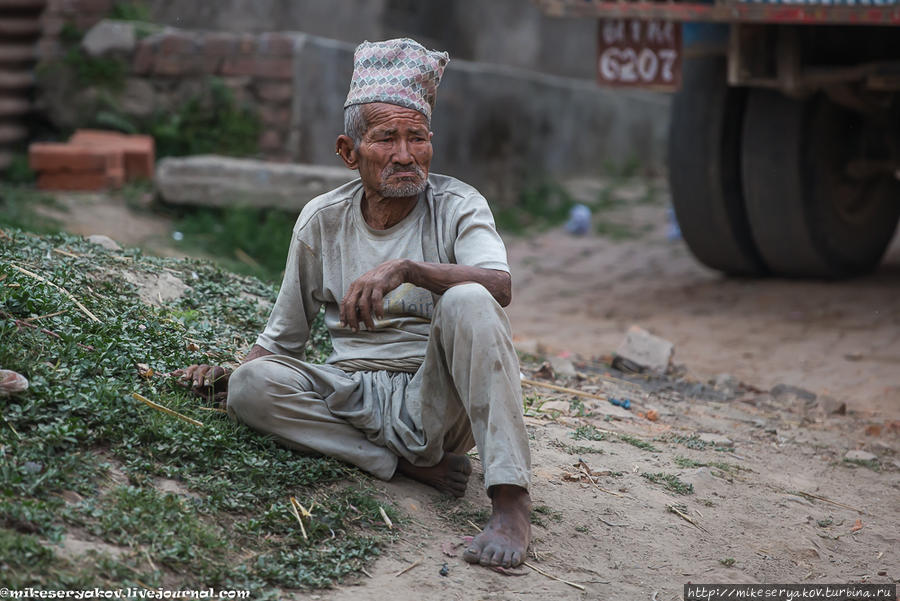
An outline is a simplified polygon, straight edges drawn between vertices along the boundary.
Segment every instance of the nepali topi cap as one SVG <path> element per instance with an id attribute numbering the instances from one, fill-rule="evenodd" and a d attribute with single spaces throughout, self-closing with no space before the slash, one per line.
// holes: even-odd
<path id="1" fill-rule="evenodd" d="M 449 61 L 449 55 L 445 52 L 430 51 L 414 40 L 406 38 L 376 42 L 365 41 L 357 47 L 354 56 L 354 68 L 349 91 L 344 108 L 357 104 L 380 102 L 402 106 L 421 112 L 430 121 L 436 98 L 436 92 L 445 67 Z"/>

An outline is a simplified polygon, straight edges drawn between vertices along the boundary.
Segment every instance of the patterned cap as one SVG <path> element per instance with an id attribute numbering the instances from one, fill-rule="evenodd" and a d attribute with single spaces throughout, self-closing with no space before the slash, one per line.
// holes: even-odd
<path id="1" fill-rule="evenodd" d="M 436 92 L 449 57 L 446 52 L 430 51 L 414 40 L 407 38 L 401 38 L 379 42 L 364 42 L 357 47 L 354 56 L 354 70 L 347 99 L 343 108 L 356 104 L 379 102 L 398 105 L 419 111 L 430 120 L 436 97 Z"/>

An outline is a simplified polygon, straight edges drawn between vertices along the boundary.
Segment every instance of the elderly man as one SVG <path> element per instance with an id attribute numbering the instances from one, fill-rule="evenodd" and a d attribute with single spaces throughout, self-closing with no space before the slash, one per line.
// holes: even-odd
<path id="1" fill-rule="evenodd" d="M 485 199 L 473 188 L 453 178 L 428 173 L 433 152 L 429 119 L 448 54 L 429 51 L 409 38 L 360 45 L 355 52 L 353 76 L 345 106 L 345 133 L 337 138 L 337 155 L 361 177 L 309 202 L 296 221 L 282 286 L 266 327 L 240 367 L 228 379 L 227 411 L 235 418 L 293 448 L 333 456 L 387 480 L 400 473 L 457 497 L 464 495 L 472 467 L 465 453 L 475 445 L 484 467 L 485 487 L 494 507 L 489 523 L 463 555 L 470 562 L 514 567 L 524 560 L 530 536 L 530 458 L 522 411 L 519 369 L 503 307 L 511 301 L 511 283 L 505 250 Z M 322 305 L 335 351 L 324 366 L 302 361 L 312 322 Z M 192 366 L 182 372 L 183 381 L 199 390 L 226 371 L 208 366 Z"/>

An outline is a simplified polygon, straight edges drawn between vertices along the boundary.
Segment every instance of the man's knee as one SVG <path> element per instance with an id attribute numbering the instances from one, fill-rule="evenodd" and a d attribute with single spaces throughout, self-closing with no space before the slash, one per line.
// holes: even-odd
<path id="1" fill-rule="evenodd" d="M 263 373 L 264 369 L 261 361 L 255 360 L 239 366 L 230 376 L 228 386 L 227 408 L 230 414 L 240 420 L 246 422 L 251 414 L 258 412 L 263 401 L 266 379 Z"/>
<path id="2" fill-rule="evenodd" d="M 494 298 L 483 285 L 476 283 L 468 283 L 451 287 L 443 293 L 438 306 L 441 312 L 461 319 L 472 318 L 483 313 L 487 310 L 494 312 L 499 306 Z"/>

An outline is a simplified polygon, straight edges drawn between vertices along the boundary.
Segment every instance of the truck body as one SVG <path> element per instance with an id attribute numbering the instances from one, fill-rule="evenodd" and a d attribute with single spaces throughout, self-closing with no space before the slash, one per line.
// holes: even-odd
<path id="1" fill-rule="evenodd" d="M 839 278 L 857 275 L 876 268 L 894 235 L 900 215 L 900 0 L 715 0 L 710 2 L 575 0 L 536 0 L 547 15 L 598 18 L 597 74 L 602 84 L 676 91 L 671 106 L 668 167 L 673 204 L 684 238 L 694 255 L 707 266 L 732 275 Z"/>

